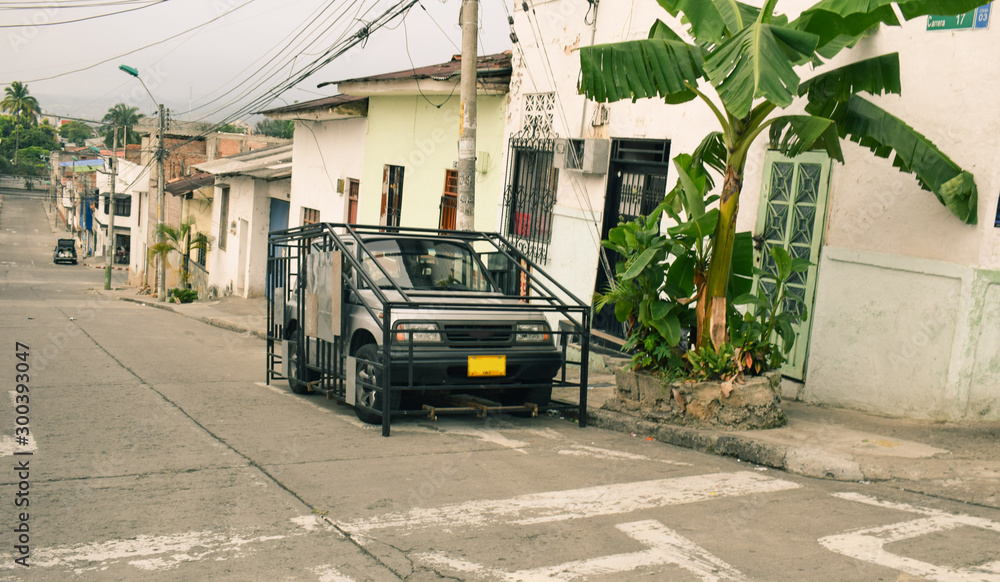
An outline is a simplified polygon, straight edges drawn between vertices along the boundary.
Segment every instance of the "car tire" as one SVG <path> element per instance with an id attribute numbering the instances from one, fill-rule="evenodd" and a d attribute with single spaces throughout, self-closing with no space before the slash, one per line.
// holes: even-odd
<path id="1" fill-rule="evenodd" d="M 290 390 L 296 394 L 302 395 L 313 394 L 314 392 L 310 390 L 307 383 L 318 379 L 320 374 L 308 369 L 305 365 L 299 366 L 300 356 L 305 356 L 296 349 L 292 356 L 290 361 L 288 382 Z M 295 344 L 298 342 L 289 342 Z"/>
<path id="2" fill-rule="evenodd" d="M 382 394 L 372 389 L 365 388 L 362 382 L 373 385 L 378 385 L 381 380 L 379 367 L 372 363 L 382 361 L 381 354 L 376 344 L 365 344 L 356 351 L 355 356 L 358 360 L 356 364 L 355 401 L 355 412 L 358 418 L 364 423 L 378 425 L 382 424 L 382 417 L 380 413 L 382 409 Z M 391 392 L 390 409 L 397 409 L 401 401 L 401 394 L 397 392 Z"/>

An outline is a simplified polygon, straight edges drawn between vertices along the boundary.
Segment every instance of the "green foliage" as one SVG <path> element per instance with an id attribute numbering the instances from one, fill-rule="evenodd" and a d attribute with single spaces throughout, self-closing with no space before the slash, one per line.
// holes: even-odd
<path id="1" fill-rule="evenodd" d="M 707 346 L 690 350 L 685 356 L 691 368 L 688 378 L 697 381 L 724 379 L 731 379 L 739 373 L 735 356 L 735 348 L 728 342 L 721 345 L 717 352 L 712 346 Z"/>
<path id="2" fill-rule="evenodd" d="M 172 288 L 168 294 L 172 301 L 175 299 L 179 303 L 189 303 L 197 300 L 198 294 L 196 290 L 179 288 Z"/>
<path id="3" fill-rule="evenodd" d="M 77 144 L 81 144 L 86 140 L 94 136 L 93 130 L 88 125 L 78 121 L 70 121 L 59 127 L 59 135 L 66 140 Z"/>
<path id="4" fill-rule="evenodd" d="M 248 128 L 243 126 L 231 123 L 224 123 L 216 128 L 215 131 L 223 133 L 246 134 L 248 133 Z"/>
<path id="5" fill-rule="evenodd" d="M 33 125 L 36 121 L 36 117 L 40 110 L 38 102 L 34 97 L 29 95 L 28 86 L 16 81 L 4 89 L 4 97 L 0 102 L 0 109 L 18 119 Z"/>
<path id="6" fill-rule="evenodd" d="M 170 268 L 169 256 L 172 251 L 181 255 L 182 261 L 180 268 L 180 283 L 183 288 L 187 288 L 190 277 L 188 265 L 192 251 L 197 250 L 209 251 L 211 245 L 212 237 L 204 233 L 196 232 L 194 217 L 189 217 L 176 227 L 166 224 L 159 224 L 156 231 L 159 242 L 149 247 L 148 252 L 150 260 L 156 257 L 163 261 L 166 266 Z"/>
<path id="7" fill-rule="evenodd" d="M 128 144 L 141 144 L 141 138 L 134 128 L 144 115 L 138 112 L 138 108 L 119 103 L 109 109 L 102 119 L 103 124 L 101 131 L 107 148 L 114 147 L 116 132 L 118 146 L 122 147 Z"/>
<path id="8" fill-rule="evenodd" d="M 772 272 L 754 267 L 754 272 L 761 280 L 755 292 L 735 298 L 732 305 L 748 305 L 746 314 L 732 313 L 729 320 L 732 342 L 738 347 L 737 358 L 741 369 L 756 374 L 780 367 L 794 345 L 795 333 L 793 326 L 807 317 L 807 309 L 802 297 L 788 290 L 787 281 L 792 274 L 807 271 L 812 265 L 809 261 L 791 257 L 785 249 L 775 245 L 769 250 L 776 270 Z"/>
<path id="9" fill-rule="evenodd" d="M 258 122 L 255 126 L 255 133 L 263 135 L 287 139 L 292 139 L 294 132 L 294 122 L 290 120 L 280 120 L 268 118 Z"/>
<path id="10" fill-rule="evenodd" d="M 613 304 L 616 318 L 627 325 L 628 336 L 623 350 L 632 354 L 631 367 L 652 370 L 672 379 L 706 380 L 711 379 L 731 380 L 744 372 L 757 374 L 779 367 L 794 343 L 793 325 L 806 316 L 802 299 L 787 291 L 788 277 L 811 267 L 809 261 L 791 258 L 783 247 L 771 247 L 773 270 L 765 271 L 752 266 L 752 242 L 748 233 L 739 233 L 734 244 L 732 283 L 729 290 L 729 308 L 725 319 L 731 340 L 715 344 L 709 342 L 689 350 L 682 330 L 692 328 L 698 334 L 698 302 L 704 297 L 707 266 L 713 251 L 712 238 L 720 212 L 707 208 L 717 202 L 717 196 L 707 194 L 714 154 L 713 138 L 705 141 L 693 155 L 681 154 L 672 160 L 678 176 L 676 185 L 651 214 L 618 224 L 601 244 L 624 257 L 616 264 L 616 275 L 610 289 L 594 298 L 597 311 Z M 666 216 L 675 224 L 662 233 L 660 222 Z M 761 282 L 751 294 L 753 274 L 761 278 Z M 736 305 L 750 307 L 745 314 L 737 309 Z"/>

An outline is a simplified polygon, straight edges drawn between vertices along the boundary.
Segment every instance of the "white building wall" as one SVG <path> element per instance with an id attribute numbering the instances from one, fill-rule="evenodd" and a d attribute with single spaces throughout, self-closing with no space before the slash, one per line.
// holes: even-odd
<path id="1" fill-rule="evenodd" d="M 280 180 L 269 182 L 245 176 L 231 176 L 217 179 L 213 210 L 213 236 L 217 237 L 210 253 L 209 285 L 215 287 L 219 295 L 237 294 L 243 297 L 261 296 L 265 293 L 267 245 L 271 196 L 287 201 L 290 188 L 290 180 Z M 221 213 L 221 189 L 224 184 L 230 187 L 226 248 L 222 249 L 218 244 Z"/>
<path id="2" fill-rule="evenodd" d="M 302 225 L 303 207 L 319 210 L 321 220 L 327 222 L 346 222 L 347 200 L 347 178 L 361 180 L 365 152 L 366 118 L 351 118 L 318 122 L 296 120 L 293 149 L 294 171 L 291 181 L 289 228 Z M 337 192 L 337 179 L 345 179 L 343 192 Z"/>
<path id="3" fill-rule="evenodd" d="M 992 73 L 1000 60 L 1000 33 L 995 25 L 987 30 L 927 31 L 923 17 L 897 28 L 883 29 L 828 66 L 892 52 L 900 52 L 902 95 L 870 98 L 921 132 L 963 168 L 975 175 L 979 191 L 979 225 L 967 227 L 928 192 L 920 189 L 912 175 L 899 173 L 889 162 L 852 143 L 842 142 L 846 164 L 833 164 L 806 379 L 800 398 L 889 414 L 942 418 L 1000 419 L 1000 335 L 995 324 L 1000 307 L 1000 229 L 993 226 L 1000 186 L 999 118 L 993 109 L 1000 79 Z M 608 104 L 606 124 L 592 124 L 598 106 L 578 94 L 579 46 L 645 38 L 655 18 L 677 24 L 654 0 L 634 0 L 626 10 L 602 2 L 593 28 L 584 23 L 589 3 L 556 0 L 534 3 L 534 11 L 514 11 L 519 44 L 514 47 L 514 72 L 507 115 L 507 135 L 522 128 L 525 93 L 557 93 L 554 127 L 560 137 L 636 138 L 669 139 L 671 157 L 692 151 L 707 133 L 718 129 L 718 122 L 700 101 L 670 107 L 655 99 Z M 594 285 L 607 177 L 562 170 L 560 174 L 547 270 L 582 298 L 590 298 Z M 737 231 L 755 229 L 766 140 L 759 139 L 748 155 Z M 777 6 L 792 19 L 813 1 L 791 0 Z M 822 71 L 805 66 L 797 70 L 804 80 Z M 675 170 L 669 169 L 668 188 L 673 186 Z"/>

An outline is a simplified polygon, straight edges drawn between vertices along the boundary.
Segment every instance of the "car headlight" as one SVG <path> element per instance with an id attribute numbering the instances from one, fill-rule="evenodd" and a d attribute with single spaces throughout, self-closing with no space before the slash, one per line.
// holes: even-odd
<path id="1" fill-rule="evenodd" d="M 439 329 L 437 323 L 398 323 L 394 326 L 395 332 L 395 341 L 405 343 L 411 340 L 415 343 L 440 342 L 441 338 L 440 334 L 437 330 Z"/>
<path id="2" fill-rule="evenodd" d="M 515 341 L 519 343 L 541 343 L 550 341 L 550 330 L 547 324 L 539 322 L 540 323 L 521 323 L 517 324 L 516 329 Z"/>

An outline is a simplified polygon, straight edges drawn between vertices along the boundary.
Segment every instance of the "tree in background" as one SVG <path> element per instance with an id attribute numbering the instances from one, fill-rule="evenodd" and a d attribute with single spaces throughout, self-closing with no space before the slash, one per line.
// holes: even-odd
<path id="1" fill-rule="evenodd" d="M 748 150 L 758 137 L 766 132 L 772 147 L 791 157 L 811 149 L 824 149 L 831 158 L 843 162 L 839 140 L 849 138 L 884 158 L 895 152 L 894 167 L 915 175 L 918 183 L 966 224 L 977 223 L 977 189 L 972 175 L 957 165 L 920 133 L 860 94 L 901 93 L 899 55 L 895 53 L 877 56 L 864 55 L 802 81 L 795 67 L 811 64 L 818 67 L 884 26 L 900 26 L 893 3 L 887 0 L 822 0 L 792 20 L 775 12 L 777 0 L 766 0 L 761 8 L 730 0 L 658 0 L 658 4 L 685 26 L 687 40 L 662 21 L 655 21 L 647 39 L 580 48 L 582 75 L 581 92 L 598 102 L 657 98 L 668 106 L 698 99 L 714 113 L 720 127 L 705 139 L 713 141 L 716 158 L 723 180 L 718 207 L 705 214 L 700 224 L 713 232 L 706 272 L 695 273 L 696 287 L 688 300 L 697 302 L 697 348 L 718 347 L 727 342 L 727 297 L 732 271 L 736 221 Z M 899 11 L 907 21 L 930 14 L 960 14 L 976 8 L 983 0 L 911 0 L 897 3 Z M 656 254 L 650 251 L 631 258 L 625 275 L 640 271 Z M 806 114 L 782 114 L 796 102 L 804 102 Z M 679 327 L 674 316 L 669 328 Z"/>
<path id="2" fill-rule="evenodd" d="M 21 127 L 14 117 L 9 115 L 0 115 L 0 173 L 26 176 L 44 174 L 45 153 L 60 148 L 56 129 L 46 121 L 33 126 Z M 15 165 L 13 161 L 15 154 L 15 147 L 17 147 L 18 158 Z"/>
<path id="3" fill-rule="evenodd" d="M 133 128 L 144 115 L 138 112 L 138 108 L 129 106 L 123 103 L 119 103 L 109 109 L 102 120 L 104 124 L 101 130 L 106 147 L 113 147 L 114 141 L 114 132 L 117 127 L 119 147 L 131 144 L 141 144 L 141 137 Z"/>
<path id="4" fill-rule="evenodd" d="M 225 123 L 217 127 L 215 131 L 222 133 L 247 134 L 249 129 L 248 126 L 243 125 L 239 123 Z"/>
<path id="5" fill-rule="evenodd" d="M 0 109 L 8 113 L 15 119 L 15 150 L 13 164 L 17 165 L 21 125 L 33 126 L 36 122 L 36 117 L 40 110 L 37 100 L 30 95 L 26 84 L 16 81 L 5 88 L 4 98 L 0 103 Z"/>
<path id="6" fill-rule="evenodd" d="M 59 130 L 59 135 L 63 138 L 72 143 L 81 144 L 86 140 L 94 137 L 94 133 L 90 126 L 80 121 L 69 121 L 61 126 Z"/>
<path id="7" fill-rule="evenodd" d="M 255 132 L 262 135 L 287 139 L 292 139 L 294 131 L 294 122 L 290 120 L 280 120 L 268 118 L 258 122 L 255 126 Z"/>

